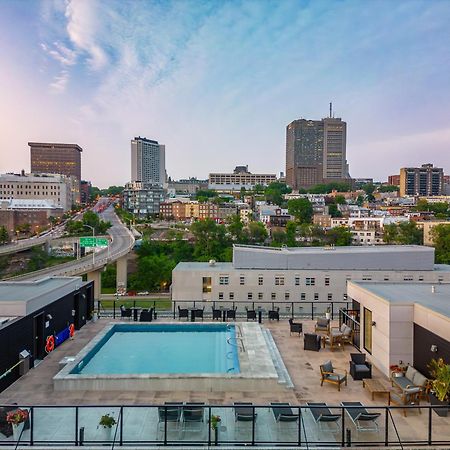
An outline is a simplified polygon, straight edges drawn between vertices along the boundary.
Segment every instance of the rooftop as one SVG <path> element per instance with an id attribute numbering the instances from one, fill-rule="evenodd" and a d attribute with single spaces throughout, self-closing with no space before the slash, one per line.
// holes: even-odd
<path id="1" fill-rule="evenodd" d="M 450 284 L 422 283 L 379 283 L 360 281 L 353 281 L 352 283 L 379 297 L 391 303 L 406 304 L 419 304 L 431 310 L 450 318 Z"/>

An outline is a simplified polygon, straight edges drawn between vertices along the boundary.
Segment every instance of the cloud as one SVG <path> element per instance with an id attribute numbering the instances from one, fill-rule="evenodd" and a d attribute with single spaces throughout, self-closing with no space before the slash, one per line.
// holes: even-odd
<path id="1" fill-rule="evenodd" d="M 68 83 L 69 79 L 69 74 L 67 70 L 61 70 L 59 74 L 54 77 L 53 81 L 49 85 L 53 93 L 60 93 L 64 92 Z"/>
<path id="2" fill-rule="evenodd" d="M 41 48 L 49 55 L 63 66 L 71 66 L 76 63 L 77 53 L 73 50 L 67 47 L 61 42 L 57 41 L 53 42 L 53 46 L 49 48 L 45 43 L 41 43 Z"/>

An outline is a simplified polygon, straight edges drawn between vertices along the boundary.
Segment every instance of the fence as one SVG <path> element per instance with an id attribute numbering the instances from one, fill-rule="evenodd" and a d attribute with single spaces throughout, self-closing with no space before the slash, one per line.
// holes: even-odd
<path id="1" fill-rule="evenodd" d="M 29 418 L 22 429 L 5 438 L 5 426 L 0 429 L 0 446 L 17 443 L 22 446 L 53 445 L 68 447 L 84 445 L 140 446 L 194 445 L 198 446 L 229 445 L 308 447 L 320 445 L 338 448 L 346 446 L 390 446 L 401 447 L 411 445 L 450 445 L 450 417 L 440 417 L 434 411 L 438 407 L 424 406 L 392 407 L 382 406 L 365 408 L 366 420 L 358 420 L 358 407 L 328 406 L 331 416 L 324 416 L 324 405 L 309 406 L 263 405 L 219 406 L 180 403 L 160 405 L 107 406 L 20 406 L 29 411 Z M 114 418 L 113 425 L 109 430 L 98 425 L 101 417 L 107 414 Z M 2 406 L 2 411 L 16 409 L 19 406 Z M 217 432 L 210 425 L 219 418 Z M 407 417 L 403 418 L 403 409 L 407 410 Z"/>

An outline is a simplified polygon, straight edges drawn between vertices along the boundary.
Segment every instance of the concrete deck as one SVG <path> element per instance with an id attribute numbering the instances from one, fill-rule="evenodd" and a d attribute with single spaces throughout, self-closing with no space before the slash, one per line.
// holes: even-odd
<path id="1" fill-rule="evenodd" d="M 249 401 L 261 405 L 267 405 L 271 402 L 289 402 L 293 405 L 303 405 L 307 402 L 325 402 L 329 405 L 339 405 L 341 401 L 359 401 L 368 406 L 387 406 L 387 396 L 381 395 L 372 400 L 371 394 L 363 388 L 362 381 L 353 381 L 349 374 L 347 386 L 342 385 L 340 393 L 336 386 L 326 383 L 321 388 L 319 365 L 330 359 L 337 371 L 342 372 L 349 369 L 349 353 L 356 350 L 347 345 L 345 351 L 339 350 L 331 351 L 328 347 L 317 352 L 303 350 L 303 337 L 289 334 L 289 324 L 285 321 L 263 323 L 271 332 L 294 384 L 294 389 L 263 392 L 217 392 L 183 391 L 174 392 L 158 391 L 79 391 L 63 392 L 54 390 L 52 377 L 60 370 L 59 361 L 65 356 L 74 356 L 111 320 L 101 319 L 95 323 L 90 323 L 77 333 L 74 339 L 66 342 L 45 358 L 41 364 L 0 394 L 0 404 L 47 405 L 103 405 L 103 409 L 116 410 L 105 405 L 158 405 L 167 401 L 204 402 L 219 407 L 217 412 L 223 416 L 228 425 L 228 433 L 235 433 L 232 410 L 221 409 L 220 405 L 230 405 L 236 401 Z M 416 411 L 409 412 L 407 418 L 401 409 L 391 412 L 401 438 L 409 440 L 426 440 L 428 431 L 428 410 L 423 410 L 421 414 Z M 258 426 L 257 439 L 276 439 L 277 427 L 274 423 L 270 408 L 264 408 L 258 414 L 258 422 L 270 421 L 271 427 Z M 450 440 L 450 417 L 442 418 L 432 412 L 433 439 L 441 439 Z M 157 411 L 150 408 L 145 412 L 147 425 L 157 426 Z M 391 389 L 389 380 L 374 367 L 372 376 Z M 306 424 L 312 431 L 317 428 L 309 413 L 305 412 Z M 286 430 L 282 434 L 295 442 L 297 434 L 295 426 L 292 431 Z M 314 328 L 314 321 L 303 321 L 304 332 L 312 332 Z M 143 412 L 142 408 L 128 408 L 128 415 L 133 410 L 141 416 Z M 377 434 L 377 439 L 382 439 L 385 430 L 381 429 Z M 145 425 L 136 435 L 145 434 Z M 391 425 L 389 425 L 390 436 L 395 433 Z M 323 433 L 324 439 L 333 430 Z M 80 421 L 89 423 L 88 416 Z M 382 416 L 380 425 L 384 426 L 384 416 Z M 340 438 L 339 432 L 335 437 L 338 442 Z M 96 419 L 101 412 L 95 411 Z M 348 418 L 346 424 L 350 425 Z"/>

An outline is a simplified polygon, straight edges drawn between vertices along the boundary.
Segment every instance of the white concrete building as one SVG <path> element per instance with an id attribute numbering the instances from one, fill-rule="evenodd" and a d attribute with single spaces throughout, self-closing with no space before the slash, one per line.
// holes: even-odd
<path id="1" fill-rule="evenodd" d="M 313 247 L 279 248 L 235 245 L 233 249 L 233 263 L 180 262 L 173 271 L 172 296 L 173 301 L 183 301 L 204 300 L 208 301 L 277 302 L 281 304 L 289 302 L 336 302 L 343 306 L 342 302 L 347 301 L 347 281 L 435 282 L 450 281 L 450 266 L 434 264 L 434 249 L 422 246 L 339 247 Z M 324 303 L 318 306 L 318 310 L 326 308 Z"/>
<path id="2" fill-rule="evenodd" d="M 65 211 L 70 210 L 74 201 L 73 192 L 75 191 L 74 185 L 78 183 L 75 177 L 69 177 L 57 174 L 26 174 L 23 172 L 20 174 L 0 174 L 0 200 L 37 200 L 46 202 L 52 208 L 61 208 Z"/>
<path id="3" fill-rule="evenodd" d="M 131 142 L 131 182 L 141 182 L 145 183 L 158 184 L 162 186 L 166 185 L 165 152 L 165 145 L 160 144 L 156 141 L 140 137 L 135 137 Z"/>
<path id="4" fill-rule="evenodd" d="M 368 359 L 376 365 L 385 375 L 389 376 L 390 366 L 401 363 L 405 365 L 410 364 L 427 376 L 428 366 L 431 359 L 442 357 L 447 363 L 450 359 L 450 284 L 416 283 L 382 283 L 351 281 L 348 285 L 348 297 L 353 303 L 353 309 L 359 311 L 360 333 L 359 349 L 367 354 Z"/>

